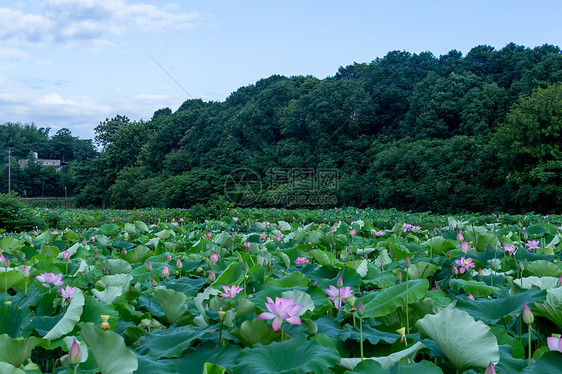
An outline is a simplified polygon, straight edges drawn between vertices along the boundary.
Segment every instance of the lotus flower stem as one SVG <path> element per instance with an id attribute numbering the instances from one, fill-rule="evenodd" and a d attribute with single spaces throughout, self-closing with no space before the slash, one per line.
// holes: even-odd
<path id="1" fill-rule="evenodd" d="M 148 306 L 150 319 L 152 319 L 151 308 L 151 297 L 150 299 L 151 290 L 152 278 L 150 273 L 149 279 L 149 283 L 148 298 Z"/>
<path id="2" fill-rule="evenodd" d="M 531 324 L 528 324 L 528 350 L 529 360 L 528 367 L 530 370 L 531 366 L 532 351 L 531 344 Z"/>
<path id="3" fill-rule="evenodd" d="M 362 362 L 364 358 L 363 343 L 362 325 L 362 318 L 360 318 L 359 321 L 360 339 L 360 352 L 361 360 Z"/>
<path id="4" fill-rule="evenodd" d="M 8 303 L 7 297 L 8 295 L 8 290 L 7 286 L 8 280 L 8 268 L 6 268 L 5 285 L 5 305 L 9 304 Z"/>

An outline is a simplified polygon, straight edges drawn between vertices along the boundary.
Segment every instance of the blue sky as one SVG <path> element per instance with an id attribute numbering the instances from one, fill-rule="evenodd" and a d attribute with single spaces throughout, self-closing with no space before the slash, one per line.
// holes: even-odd
<path id="1" fill-rule="evenodd" d="M 237 89 L 272 75 L 312 75 L 322 79 L 334 75 L 339 67 L 358 62 L 369 62 L 394 50 L 404 50 L 414 53 L 429 51 L 438 56 L 455 48 L 465 54 L 474 46 L 487 44 L 499 49 L 511 42 L 528 47 L 550 44 L 562 46 L 562 28 L 558 19 L 562 11 L 562 2 L 558 0 L 521 1 L 517 0 L 402 0 L 372 1 L 292 0 L 276 1 L 214 0 L 177 2 L 156 0 L 43 0 L 11 1 L 1 0 L 0 5 L 0 122 L 34 123 L 39 127 L 51 127 L 51 135 L 64 126 L 82 138 L 93 138 L 93 128 L 106 118 L 121 114 L 133 120 L 149 120 L 155 110 L 166 107 L 176 110 L 183 101 L 190 98 L 221 101 Z"/>

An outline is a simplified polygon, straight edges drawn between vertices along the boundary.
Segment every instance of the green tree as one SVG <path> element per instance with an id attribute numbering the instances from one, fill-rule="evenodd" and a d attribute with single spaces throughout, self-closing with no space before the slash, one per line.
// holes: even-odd
<path id="1" fill-rule="evenodd" d="M 562 83 L 535 90 L 530 96 L 522 98 L 507 115 L 506 120 L 498 129 L 493 139 L 500 159 L 507 173 L 508 182 L 514 184 L 516 191 L 515 198 L 521 208 L 547 212 L 553 210 L 562 203 Z"/>

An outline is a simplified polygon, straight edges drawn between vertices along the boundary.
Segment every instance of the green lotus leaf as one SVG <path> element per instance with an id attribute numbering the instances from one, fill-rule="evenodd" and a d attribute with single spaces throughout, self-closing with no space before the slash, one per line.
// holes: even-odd
<path id="1" fill-rule="evenodd" d="M 507 344 L 499 345 L 500 349 L 500 361 L 495 366 L 496 371 L 503 374 L 519 374 L 526 365 L 527 361 L 521 358 L 513 358 L 513 347 Z"/>
<path id="2" fill-rule="evenodd" d="M 261 344 L 266 345 L 277 339 L 279 335 L 274 331 L 268 323 L 264 320 L 255 318 L 257 319 L 244 321 L 239 329 L 234 329 L 231 333 L 239 339 L 244 346 L 251 347 L 256 344 Z"/>
<path id="3" fill-rule="evenodd" d="M 546 276 L 542 277 L 532 276 L 527 277 L 523 277 L 521 283 L 521 279 L 517 279 L 512 282 L 513 286 L 520 289 L 529 289 L 533 286 L 537 286 L 542 290 L 551 289 L 557 287 L 558 278 L 554 277 Z"/>
<path id="4" fill-rule="evenodd" d="M 437 236 L 432 238 L 421 244 L 428 251 L 432 251 L 433 254 L 443 255 L 445 253 L 456 248 L 455 241 L 447 239 L 441 236 Z"/>
<path id="5" fill-rule="evenodd" d="M 17 306 L 12 304 L 13 305 L 4 305 L 0 306 L 0 321 L 2 321 L 0 324 L 0 334 L 8 334 L 11 338 L 16 338 L 21 334 L 20 327 L 29 312 L 25 311 L 21 308 Z"/>
<path id="6" fill-rule="evenodd" d="M 82 292 L 79 288 L 75 288 L 74 295 L 64 315 L 60 321 L 43 337 L 44 339 L 53 340 L 57 339 L 72 331 L 80 319 L 82 315 L 83 309 L 85 304 L 85 300 L 84 296 Z"/>
<path id="7" fill-rule="evenodd" d="M 231 368 L 232 374 L 242 374 L 246 373 L 259 374 L 276 374 L 280 373 L 289 374 L 303 374 L 313 372 L 321 373 L 330 367 L 334 366 L 340 357 L 338 351 L 333 347 L 324 347 L 315 341 L 307 341 L 305 335 L 300 335 L 294 338 L 280 342 L 275 342 L 265 346 L 258 344 L 251 348 L 246 348 L 241 351 L 238 358 L 237 364 Z"/>
<path id="8" fill-rule="evenodd" d="M 458 309 L 450 309 L 446 308 L 434 315 L 427 315 L 416 322 L 416 327 L 422 335 L 426 335 L 437 343 L 447 357 L 458 369 L 481 368 L 486 368 L 491 361 L 494 365 L 500 361 L 500 355 L 499 346 L 496 338 L 488 327 L 482 321 L 477 321 L 466 312 Z"/>
<path id="9" fill-rule="evenodd" d="M 363 298 L 366 316 L 374 318 L 388 315 L 406 304 L 406 282 L 405 282 L 373 294 Z M 418 280 L 412 280 L 408 282 L 409 287 L 408 292 L 408 302 L 412 303 L 421 299 L 426 295 L 428 291 L 429 283 L 427 279 L 422 279 Z"/>
<path id="10" fill-rule="evenodd" d="M 557 325 L 562 327 L 562 286 L 557 288 L 547 290 L 546 301 L 543 303 L 536 302 L 535 305 L 536 309 L 538 310 L 537 315 L 541 315 L 549 319 Z"/>
<path id="11" fill-rule="evenodd" d="M 554 351 L 552 352 L 547 352 L 534 362 L 533 373 L 555 373 L 560 372 L 560 368 L 562 367 L 562 353 Z"/>
<path id="12" fill-rule="evenodd" d="M 166 318 L 169 323 L 178 323 L 182 324 L 192 318 L 192 314 L 187 310 L 187 299 L 186 294 L 162 287 L 157 287 L 152 294 L 152 299 L 158 303 L 165 314 Z"/>
<path id="13" fill-rule="evenodd" d="M 91 323 L 86 323 L 82 322 L 78 324 L 81 330 L 81 335 L 88 345 L 102 374 L 132 374 L 138 367 L 137 355 L 126 347 L 123 337 L 116 333 L 110 330 L 104 331 L 96 327 Z"/>
<path id="14" fill-rule="evenodd" d="M 0 362 L 0 373 L 5 374 L 24 374 L 27 373 L 23 370 L 8 363 L 4 362 Z"/>
<path id="15" fill-rule="evenodd" d="M 364 360 L 355 367 L 352 373 L 363 374 L 370 374 L 374 373 L 381 374 L 417 374 L 421 373 L 426 374 L 442 374 L 443 372 L 440 368 L 430 361 L 423 361 L 416 363 L 410 363 L 405 365 L 398 363 L 389 368 L 383 368 L 377 361 L 371 360 Z"/>
<path id="16" fill-rule="evenodd" d="M 31 337 L 27 339 L 20 339 L 22 338 L 15 339 L 6 334 L 2 334 L 0 337 L 0 362 L 7 363 L 19 368 L 25 360 L 29 357 L 34 347 L 41 343 L 41 339 L 36 337 Z"/>
<path id="17" fill-rule="evenodd" d="M 136 229 L 138 229 L 144 232 L 147 232 L 151 230 L 149 228 L 144 222 L 140 221 L 134 221 L 134 222 Z"/>
<path id="18" fill-rule="evenodd" d="M 11 288 L 15 286 L 24 286 L 24 278 L 21 271 L 16 269 L 10 269 L 7 273 L 6 277 L 6 268 L 2 266 L 0 269 L 0 291 L 5 292 Z"/>
<path id="19" fill-rule="evenodd" d="M 281 296 L 287 299 L 295 298 L 295 304 L 305 306 L 299 310 L 297 314 L 298 316 L 302 316 L 306 311 L 313 311 L 315 308 L 315 306 L 311 296 L 307 293 L 297 289 L 286 291 L 282 292 Z"/>
<path id="20" fill-rule="evenodd" d="M 382 341 L 388 344 L 392 344 L 402 337 L 400 334 L 380 331 L 364 323 L 363 326 L 363 339 L 370 342 L 373 346 L 377 344 Z M 359 342 L 361 337 L 358 324 L 356 327 L 347 324 L 340 330 L 338 330 L 338 338 L 343 341 L 349 340 L 353 340 Z"/>
<path id="21" fill-rule="evenodd" d="M 500 288 L 487 285 L 485 282 L 481 281 L 470 280 L 458 279 L 450 279 L 449 285 L 454 291 L 459 292 L 462 288 L 466 294 L 471 294 L 475 297 L 484 297 L 490 295 L 495 292 L 499 292 Z"/>
<path id="22" fill-rule="evenodd" d="M 135 263 L 143 262 L 145 261 L 153 255 L 153 253 L 149 248 L 144 245 L 140 245 L 135 248 L 127 252 L 127 253 L 124 258 L 128 262 L 132 264 Z"/>
<path id="23" fill-rule="evenodd" d="M 388 368 L 392 367 L 397 363 L 406 358 L 412 361 L 416 355 L 419 350 L 426 347 L 420 342 L 416 342 L 415 344 L 405 349 L 398 352 L 393 353 L 387 356 L 379 357 L 372 357 L 364 358 L 364 360 L 370 360 L 378 362 L 382 368 Z M 353 370 L 357 364 L 361 363 L 361 358 L 342 358 L 339 364 L 343 367 L 349 370 Z"/>
<path id="24" fill-rule="evenodd" d="M 227 286 L 238 285 L 243 279 L 245 274 L 243 268 L 243 263 L 239 262 L 232 262 L 221 274 L 215 281 L 212 285 L 215 288 L 223 290 L 220 286 L 224 285 Z"/>
<path id="25" fill-rule="evenodd" d="M 117 233 L 120 229 L 119 225 L 107 223 L 105 224 L 103 224 L 99 229 L 99 233 L 106 236 L 111 236 Z"/>
<path id="26" fill-rule="evenodd" d="M 108 259 L 107 262 L 109 266 L 108 269 L 109 273 L 114 275 L 119 274 L 128 274 L 131 272 L 132 268 L 130 264 L 126 261 L 122 259 Z"/>
<path id="27" fill-rule="evenodd" d="M 174 362 L 176 369 L 173 373 L 182 374 L 202 373 L 208 366 L 212 367 L 206 370 L 211 370 L 213 365 L 219 366 L 228 369 L 235 363 L 240 351 L 239 347 L 235 345 L 229 345 L 222 347 L 215 347 L 207 345 L 201 345 L 195 350 L 184 353 L 180 358 L 169 360 Z M 207 373 L 216 373 L 216 371 L 211 371 Z"/>
<path id="28" fill-rule="evenodd" d="M 140 355 L 149 353 L 158 358 L 169 358 L 180 357 L 197 340 L 210 340 L 217 341 L 220 334 L 216 326 L 196 327 L 198 326 L 186 326 L 170 331 L 159 330 L 153 331 L 142 337 L 138 341 Z"/>
<path id="29" fill-rule="evenodd" d="M 108 304 L 112 304 L 115 299 L 123 294 L 123 290 L 121 287 L 117 286 L 109 286 L 108 288 L 102 291 L 100 291 L 96 289 L 92 289 L 92 294 L 97 298 L 103 302 Z"/>
<path id="30" fill-rule="evenodd" d="M 421 261 L 414 264 L 408 268 L 408 275 L 410 280 L 426 278 L 430 276 L 435 270 L 439 269 L 439 267 L 433 264 L 428 263 Z"/>
<path id="31" fill-rule="evenodd" d="M 546 291 L 543 291 L 536 287 L 530 289 L 521 291 L 513 295 L 507 294 L 500 298 L 490 300 L 486 299 L 471 300 L 469 299 L 458 299 L 456 307 L 469 313 L 474 318 L 488 324 L 495 324 L 499 321 L 507 322 L 513 318 L 517 318 L 520 314 L 525 304 L 532 306 L 535 302 L 545 300 L 546 295 Z"/>
<path id="32" fill-rule="evenodd" d="M 537 260 L 530 263 L 525 270 L 532 276 L 543 277 L 554 277 L 558 278 L 562 274 L 562 270 L 553 263 L 548 261 L 542 260 Z"/>
<path id="33" fill-rule="evenodd" d="M 320 265 L 325 266 L 330 266 L 331 262 L 334 257 L 332 254 L 318 249 L 314 249 L 309 252 L 312 256 Z M 331 255 L 331 259 L 330 257 L 329 255 Z"/>

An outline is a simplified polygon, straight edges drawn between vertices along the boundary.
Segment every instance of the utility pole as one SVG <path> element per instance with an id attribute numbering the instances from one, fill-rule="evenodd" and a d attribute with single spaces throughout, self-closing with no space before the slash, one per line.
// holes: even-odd
<path id="1" fill-rule="evenodd" d="M 11 191 L 11 151 L 12 147 L 8 147 L 8 152 L 9 156 L 8 161 L 8 193 L 12 192 Z"/>

